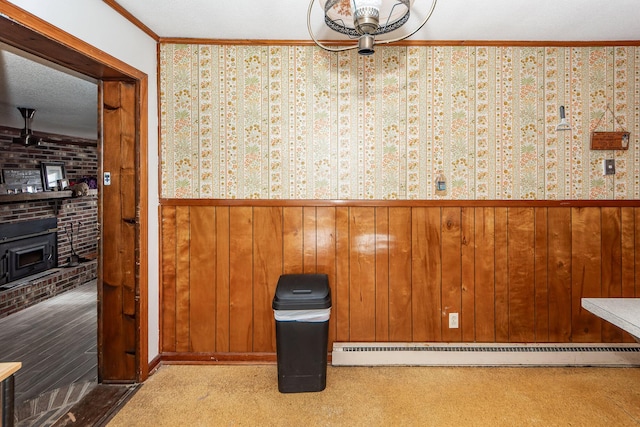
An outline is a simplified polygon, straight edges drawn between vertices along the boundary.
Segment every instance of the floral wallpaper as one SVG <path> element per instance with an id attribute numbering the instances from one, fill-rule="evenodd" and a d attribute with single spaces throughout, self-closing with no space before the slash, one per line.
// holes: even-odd
<path id="1" fill-rule="evenodd" d="M 354 51 L 332 54 L 314 46 L 279 46 L 162 44 L 160 49 L 162 198 L 354 199 L 639 199 L 640 191 L 640 47 L 569 47 L 397 46 L 377 47 L 374 55 L 362 58 Z M 628 150 L 590 151 L 590 135 L 593 130 L 625 130 L 632 133 Z M 557 131 L 560 106 L 565 106 L 571 131 Z M 603 176 L 602 160 L 616 159 L 616 175 Z M 446 191 L 436 193 L 435 178 L 441 172 L 446 180 Z"/>

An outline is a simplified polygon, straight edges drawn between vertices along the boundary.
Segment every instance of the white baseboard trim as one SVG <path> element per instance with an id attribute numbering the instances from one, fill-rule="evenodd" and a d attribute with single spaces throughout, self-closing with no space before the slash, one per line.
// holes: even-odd
<path id="1" fill-rule="evenodd" d="M 640 367 L 640 344 L 539 344 L 459 343 L 369 343 L 333 343 L 332 366 L 591 366 Z"/>

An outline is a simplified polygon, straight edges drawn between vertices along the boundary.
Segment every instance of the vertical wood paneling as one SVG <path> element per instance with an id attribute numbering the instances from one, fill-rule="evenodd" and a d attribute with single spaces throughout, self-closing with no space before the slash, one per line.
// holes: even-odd
<path id="1" fill-rule="evenodd" d="M 601 209 L 572 208 L 572 248 L 576 249 L 572 251 L 572 342 L 599 342 L 601 338 L 601 322 L 599 318 L 582 308 L 581 303 L 582 298 L 602 297 L 601 282 Z"/>
<path id="2" fill-rule="evenodd" d="M 508 223 L 507 208 L 500 207 L 495 209 L 495 286 L 494 291 L 495 299 L 494 303 L 495 317 L 495 342 L 509 342 L 509 307 L 508 302 L 509 298 L 508 257 L 508 240 L 507 227 Z"/>
<path id="3" fill-rule="evenodd" d="M 316 207 L 304 207 L 303 212 L 303 273 L 316 273 L 317 269 L 317 235 L 316 212 Z"/>
<path id="4" fill-rule="evenodd" d="M 475 236 L 475 209 L 471 208 L 462 208 L 461 217 L 462 224 L 461 251 L 461 275 L 462 287 L 460 324 L 462 335 L 462 341 L 469 342 L 473 342 L 476 340 L 475 333 Z"/>
<path id="5" fill-rule="evenodd" d="M 161 328 L 162 352 L 275 352 L 275 331 L 271 303 L 279 275 L 286 272 L 328 273 L 333 302 L 328 339 L 333 341 L 486 342 L 629 342 L 630 337 L 581 309 L 581 297 L 638 296 L 635 273 L 639 267 L 639 208 L 487 207 L 308 207 L 192 206 L 161 207 L 162 311 Z M 460 329 L 448 328 L 448 313 L 459 312 Z"/>
<path id="6" fill-rule="evenodd" d="M 441 290 L 442 306 L 442 339 L 445 341 L 460 341 L 462 336 L 459 328 L 449 328 L 449 313 L 458 313 L 460 318 L 461 308 L 461 210 L 458 208 L 451 208 L 447 207 L 442 209 L 442 254 L 441 262 L 442 268 L 442 286 Z"/>
<path id="7" fill-rule="evenodd" d="M 547 263 L 548 269 L 548 301 L 549 323 L 549 342 L 569 342 L 571 338 L 572 312 L 572 300 L 571 296 L 572 286 L 571 280 L 572 270 L 572 240 L 571 209 L 551 207 L 547 212 L 549 242 Z"/>
<path id="8" fill-rule="evenodd" d="M 508 212 L 508 290 L 509 322 L 509 342 L 535 342 L 535 266 L 534 249 L 535 245 L 534 212 L 533 208 L 510 208 Z"/>
<path id="9" fill-rule="evenodd" d="M 162 282 L 161 305 L 161 351 L 166 352 L 176 352 L 176 266 L 177 262 L 176 243 L 176 208 L 171 206 L 165 206 L 161 208 L 161 260 Z"/>
<path id="10" fill-rule="evenodd" d="M 230 240 L 229 262 L 230 268 L 230 331 L 230 352 L 249 352 L 253 350 L 253 280 L 252 276 L 253 268 L 253 258 L 252 254 L 253 242 L 253 207 L 231 207 L 230 212 Z"/>
<path id="11" fill-rule="evenodd" d="M 337 279 L 336 272 L 336 210 L 332 207 L 317 207 L 317 273 L 327 274 L 332 295 L 332 314 L 330 317 L 329 342 L 335 341 L 337 332 L 336 325 L 335 307 L 336 301 L 336 283 Z"/>
<path id="12" fill-rule="evenodd" d="M 389 341 L 412 341 L 412 310 L 411 277 L 411 208 L 388 208 L 389 221 L 389 274 L 388 287 L 383 285 L 376 288 L 376 292 L 388 292 L 389 310 Z M 378 211 L 383 210 L 378 207 Z"/>
<path id="13" fill-rule="evenodd" d="M 635 238 L 636 228 L 634 208 L 621 208 L 621 297 L 631 298 L 635 297 Z M 629 333 L 623 332 L 623 342 L 635 342 L 635 340 Z"/>
<path id="14" fill-rule="evenodd" d="M 440 208 L 413 208 L 412 220 L 412 290 L 413 340 L 418 341 L 438 341 L 442 340 L 441 325 L 442 321 L 441 278 L 441 269 L 439 264 L 441 257 L 441 215 Z"/>
<path id="15" fill-rule="evenodd" d="M 190 264 L 191 260 L 190 245 L 190 214 L 191 208 L 186 206 L 179 206 L 176 211 L 176 231 L 177 265 L 176 269 L 177 273 L 176 288 L 176 352 L 183 352 L 191 351 L 190 344 L 190 303 L 191 299 L 190 292 Z"/>
<path id="16" fill-rule="evenodd" d="M 254 212 L 254 224 L 253 251 L 254 255 L 253 272 L 253 318 L 254 330 L 253 351 L 264 352 L 274 352 L 276 343 L 275 338 L 275 321 L 273 315 L 272 302 L 278 280 L 283 270 L 283 251 L 282 209 L 278 207 L 255 207 Z"/>
<path id="17" fill-rule="evenodd" d="M 622 285 L 621 278 L 622 274 L 621 253 L 622 238 L 621 233 L 621 212 L 619 208 L 605 207 L 601 209 L 601 222 L 602 226 L 601 251 L 602 270 L 601 287 L 603 297 L 622 297 Z M 602 341 L 607 342 L 619 342 L 622 338 L 622 332 L 620 329 L 608 322 L 602 322 Z"/>
<path id="18" fill-rule="evenodd" d="M 475 215 L 475 309 L 475 337 L 478 342 L 493 342 L 495 338 L 495 212 L 494 208 L 475 208 Z"/>
<path id="19" fill-rule="evenodd" d="M 636 236 L 635 208 L 621 208 L 621 280 L 622 284 L 621 295 L 623 297 L 632 298 L 636 296 L 635 291 L 635 268 L 636 258 L 635 254 L 636 248 L 635 242 Z"/>
<path id="20" fill-rule="evenodd" d="M 346 207 L 336 208 L 336 276 L 334 300 L 334 314 L 336 318 L 336 339 L 339 341 L 351 341 L 350 330 L 350 248 L 349 238 L 350 229 L 349 224 L 350 208 Z"/>
<path id="21" fill-rule="evenodd" d="M 285 207 L 283 210 L 283 238 L 284 274 L 298 274 L 303 273 L 303 209 L 300 207 Z"/>
<path id="22" fill-rule="evenodd" d="M 190 232 L 191 240 L 190 244 L 189 279 L 194 286 L 190 286 L 190 308 L 189 321 L 190 351 L 201 352 L 215 352 L 216 308 L 216 283 L 210 279 L 216 276 L 216 263 L 211 261 L 216 258 L 216 249 L 215 207 L 191 207 L 190 212 Z"/>
<path id="23" fill-rule="evenodd" d="M 216 303 L 216 352 L 230 352 L 230 266 L 229 262 L 230 242 L 230 232 L 229 228 L 230 222 L 230 207 L 216 207 L 216 229 L 217 233 L 216 240 Z"/>
<path id="24" fill-rule="evenodd" d="M 640 234 L 640 208 L 634 208 L 635 235 L 635 249 L 634 253 L 635 257 L 635 273 L 636 271 L 634 288 L 635 290 L 635 297 L 640 297 Z"/>
<path id="25" fill-rule="evenodd" d="M 375 341 L 375 277 L 373 273 L 375 269 L 375 209 L 366 207 L 355 207 L 350 209 L 350 239 L 349 243 L 350 273 L 349 277 L 350 289 L 349 299 L 350 315 L 350 339 L 356 341 Z"/>
<path id="26" fill-rule="evenodd" d="M 390 234 L 389 215 L 389 208 L 384 207 L 376 208 L 376 229 L 375 233 L 376 237 L 376 265 L 375 269 L 376 283 L 376 341 L 389 341 L 390 312 L 394 310 L 390 307 L 390 251 L 394 250 L 393 247 L 394 237 Z"/>
<path id="27" fill-rule="evenodd" d="M 547 208 L 536 208 L 535 211 L 534 227 L 535 231 L 535 247 L 534 251 L 535 255 L 535 304 L 534 308 L 535 318 L 535 342 L 547 342 L 549 339 L 549 312 L 548 307 L 549 303 L 548 296 L 548 266 L 547 262 L 548 256 L 548 229 Z"/>

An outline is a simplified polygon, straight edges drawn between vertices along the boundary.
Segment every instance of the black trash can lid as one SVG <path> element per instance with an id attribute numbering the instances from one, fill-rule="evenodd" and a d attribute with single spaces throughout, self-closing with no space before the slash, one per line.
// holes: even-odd
<path id="1" fill-rule="evenodd" d="M 285 274 L 279 278 L 272 306 L 273 310 L 325 309 L 331 307 L 331 295 L 327 274 Z"/>

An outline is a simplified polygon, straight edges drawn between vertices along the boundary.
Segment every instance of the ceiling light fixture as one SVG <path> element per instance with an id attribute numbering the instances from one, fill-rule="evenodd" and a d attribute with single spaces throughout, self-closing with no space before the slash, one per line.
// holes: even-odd
<path id="1" fill-rule="evenodd" d="M 312 9 L 315 0 L 311 0 L 308 8 L 307 23 L 309 34 L 316 44 L 323 49 L 334 52 L 344 51 L 357 48 L 360 55 L 370 55 L 374 53 L 374 45 L 379 44 L 389 44 L 403 40 L 413 35 L 425 25 L 433 13 L 437 0 L 432 0 L 431 6 L 421 23 L 413 30 L 407 34 L 391 39 L 376 40 L 376 36 L 396 31 L 404 25 L 409 19 L 414 0 L 318 0 L 324 11 L 324 19 L 327 26 L 335 31 L 346 35 L 352 39 L 358 39 L 358 44 L 354 46 L 334 47 L 325 45 L 318 40 L 312 31 L 311 22 Z"/>
<path id="2" fill-rule="evenodd" d="M 34 116 L 36 110 L 31 108 L 18 107 L 18 111 L 19 110 L 24 120 L 24 127 L 21 132 L 20 136 L 13 138 L 13 143 L 21 144 L 26 147 L 31 146 L 40 146 L 42 143 L 42 139 L 33 135 L 31 128 L 31 122 Z"/>

